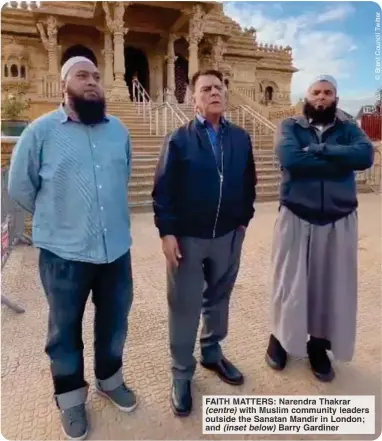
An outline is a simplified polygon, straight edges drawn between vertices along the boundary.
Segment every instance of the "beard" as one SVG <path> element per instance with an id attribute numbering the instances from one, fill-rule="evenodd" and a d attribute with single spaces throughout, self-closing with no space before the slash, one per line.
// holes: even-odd
<path id="1" fill-rule="evenodd" d="M 70 100 L 71 106 L 78 116 L 79 120 L 86 125 L 93 125 L 99 123 L 103 121 L 105 116 L 105 110 L 106 106 L 104 97 L 100 97 L 96 99 L 86 99 L 82 96 L 80 96 L 72 91 L 68 91 L 68 96 Z"/>
<path id="2" fill-rule="evenodd" d="M 337 109 L 337 104 L 335 100 L 329 107 L 325 108 L 327 109 L 321 108 L 317 109 L 313 106 L 306 100 L 305 101 L 303 109 L 303 113 L 308 120 L 312 119 L 314 123 L 323 124 L 329 124 L 333 122 L 335 118 Z"/>

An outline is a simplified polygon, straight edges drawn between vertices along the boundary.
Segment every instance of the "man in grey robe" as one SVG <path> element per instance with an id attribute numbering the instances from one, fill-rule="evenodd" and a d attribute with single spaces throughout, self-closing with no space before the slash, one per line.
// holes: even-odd
<path id="1" fill-rule="evenodd" d="M 273 281 L 271 304 L 271 334 L 265 360 L 273 369 L 282 370 L 286 366 L 288 354 L 299 358 L 308 355 L 312 372 L 320 381 L 331 381 L 335 376 L 327 351 L 331 350 L 336 360 L 351 361 L 354 352 L 356 329 L 357 295 L 357 247 L 358 237 L 355 171 L 370 168 L 374 159 L 374 149 L 370 140 L 358 125 L 338 109 L 337 83 L 333 77 L 324 74 L 314 80 L 307 91 L 303 115 L 285 119 L 280 125 L 276 139 L 276 150 L 282 172 L 279 214 L 275 225 L 272 255 Z"/>

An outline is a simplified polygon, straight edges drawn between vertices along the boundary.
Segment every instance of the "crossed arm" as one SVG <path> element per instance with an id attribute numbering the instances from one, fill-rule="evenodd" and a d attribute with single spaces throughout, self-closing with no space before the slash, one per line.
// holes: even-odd
<path id="1" fill-rule="evenodd" d="M 329 144 L 325 143 L 317 144 L 313 143 L 307 146 L 301 146 L 299 141 L 295 135 L 293 129 L 294 122 L 290 120 L 284 120 L 281 124 L 278 131 L 276 141 L 276 150 L 281 166 L 292 173 L 335 174 L 342 170 L 344 171 L 357 170 L 364 170 L 368 168 L 373 164 L 374 156 L 374 148 L 371 142 L 362 130 L 355 123 L 351 128 L 350 143 L 346 145 L 338 144 Z"/>

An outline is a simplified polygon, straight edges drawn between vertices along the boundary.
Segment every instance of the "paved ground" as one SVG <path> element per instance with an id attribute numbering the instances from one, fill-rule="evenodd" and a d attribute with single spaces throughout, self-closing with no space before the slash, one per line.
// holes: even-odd
<path id="1" fill-rule="evenodd" d="M 381 387 L 381 211 L 380 198 L 375 195 L 362 195 L 360 203 L 360 235 L 359 246 L 360 266 L 358 339 L 355 360 L 349 364 L 335 365 L 338 378 L 330 385 L 319 384 L 309 371 L 306 360 L 294 360 L 283 374 L 273 372 L 264 364 L 264 353 L 268 336 L 268 283 L 270 247 L 276 212 L 276 204 L 259 204 L 255 220 L 250 227 L 245 243 L 241 270 L 233 298 L 229 337 L 224 345 L 225 352 L 246 374 L 246 384 L 237 389 L 221 383 L 213 374 L 198 367 L 194 383 L 195 412 L 188 419 L 176 419 L 169 410 L 169 360 L 167 338 L 167 316 L 164 263 L 158 238 L 150 214 L 138 214 L 133 218 L 135 294 L 125 358 L 124 372 L 128 384 L 135 389 L 139 397 L 139 408 L 131 415 L 123 414 L 94 393 L 92 373 L 92 329 L 93 309 L 90 301 L 84 320 L 84 334 L 87 377 L 91 385 L 88 406 L 92 430 L 89 438 L 98 440 L 137 439 L 201 439 L 201 402 L 203 394 L 329 394 L 376 394 L 379 398 Z M 29 440 L 62 439 L 58 414 L 53 402 L 48 360 L 43 351 L 47 317 L 47 310 L 37 271 L 37 251 L 32 248 L 18 248 L 13 253 L 5 268 L 2 284 L 3 291 L 22 304 L 27 310 L 26 314 L 16 315 L 2 306 L 2 435 L 8 439 Z"/>

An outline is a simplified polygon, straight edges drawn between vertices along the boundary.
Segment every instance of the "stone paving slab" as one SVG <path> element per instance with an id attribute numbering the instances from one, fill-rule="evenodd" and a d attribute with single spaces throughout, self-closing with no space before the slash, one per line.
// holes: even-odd
<path id="1" fill-rule="evenodd" d="M 381 210 L 380 197 L 374 194 L 360 195 L 359 223 L 360 227 L 359 250 L 360 262 L 358 336 L 355 359 L 352 363 L 334 365 L 338 376 L 332 384 L 322 384 L 315 380 L 308 367 L 307 360 L 293 360 L 284 373 L 277 373 L 265 366 L 264 357 L 268 336 L 268 313 L 270 249 L 277 208 L 275 203 L 258 204 L 255 219 L 249 227 L 245 242 L 241 269 L 231 303 L 230 328 L 229 336 L 223 346 L 227 356 L 238 365 L 246 376 L 245 385 L 235 388 L 223 383 L 211 373 L 198 366 L 193 384 L 194 410 L 190 418 L 182 419 L 174 417 L 169 406 L 169 389 L 170 381 L 164 258 L 161 252 L 161 244 L 154 226 L 151 214 L 135 214 L 132 220 L 134 243 L 132 251 L 135 295 L 130 321 L 130 330 L 124 357 L 124 372 L 127 382 L 138 394 L 139 406 L 133 414 L 123 414 L 94 392 L 92 334 L 93 308 L 90 300 L 84 316 L 84 333 L 86 376 L 90 384 L 88 406 L 91 429 L 89 439 L 109 440 L 137 439 L 141 440 L 162 439 L 192 440 L 203 439 L 308 439 L 307 435 L 293 436 L 202 436 L 202 394 L 284 395 L 293 394 L 361 395 L 374 394 L 380 401 L 381 383 Z M 56 409 L 53 400 L 48 358 L 43 351 L 47 324 L 47 308 L 38 275 L 38 251 L 30 247 L 19 247 L 14 250 L 3 272 L 2 287 L 4 293 L 24 306 L 27 312 L 18 316 L 2 305 L 2 396 L 1 433 L 7 440 L 52 440 L 63 439 Z M 332 439 L 349 439 L 349 436 L 337 436 Z M 376 410 L 381 414 L 381 408 L 379 403 Z M 380 419 L 378 419 L 378 433 L 380 433 Z M 198 357 L 199 345 L 194 353 Z"/>

